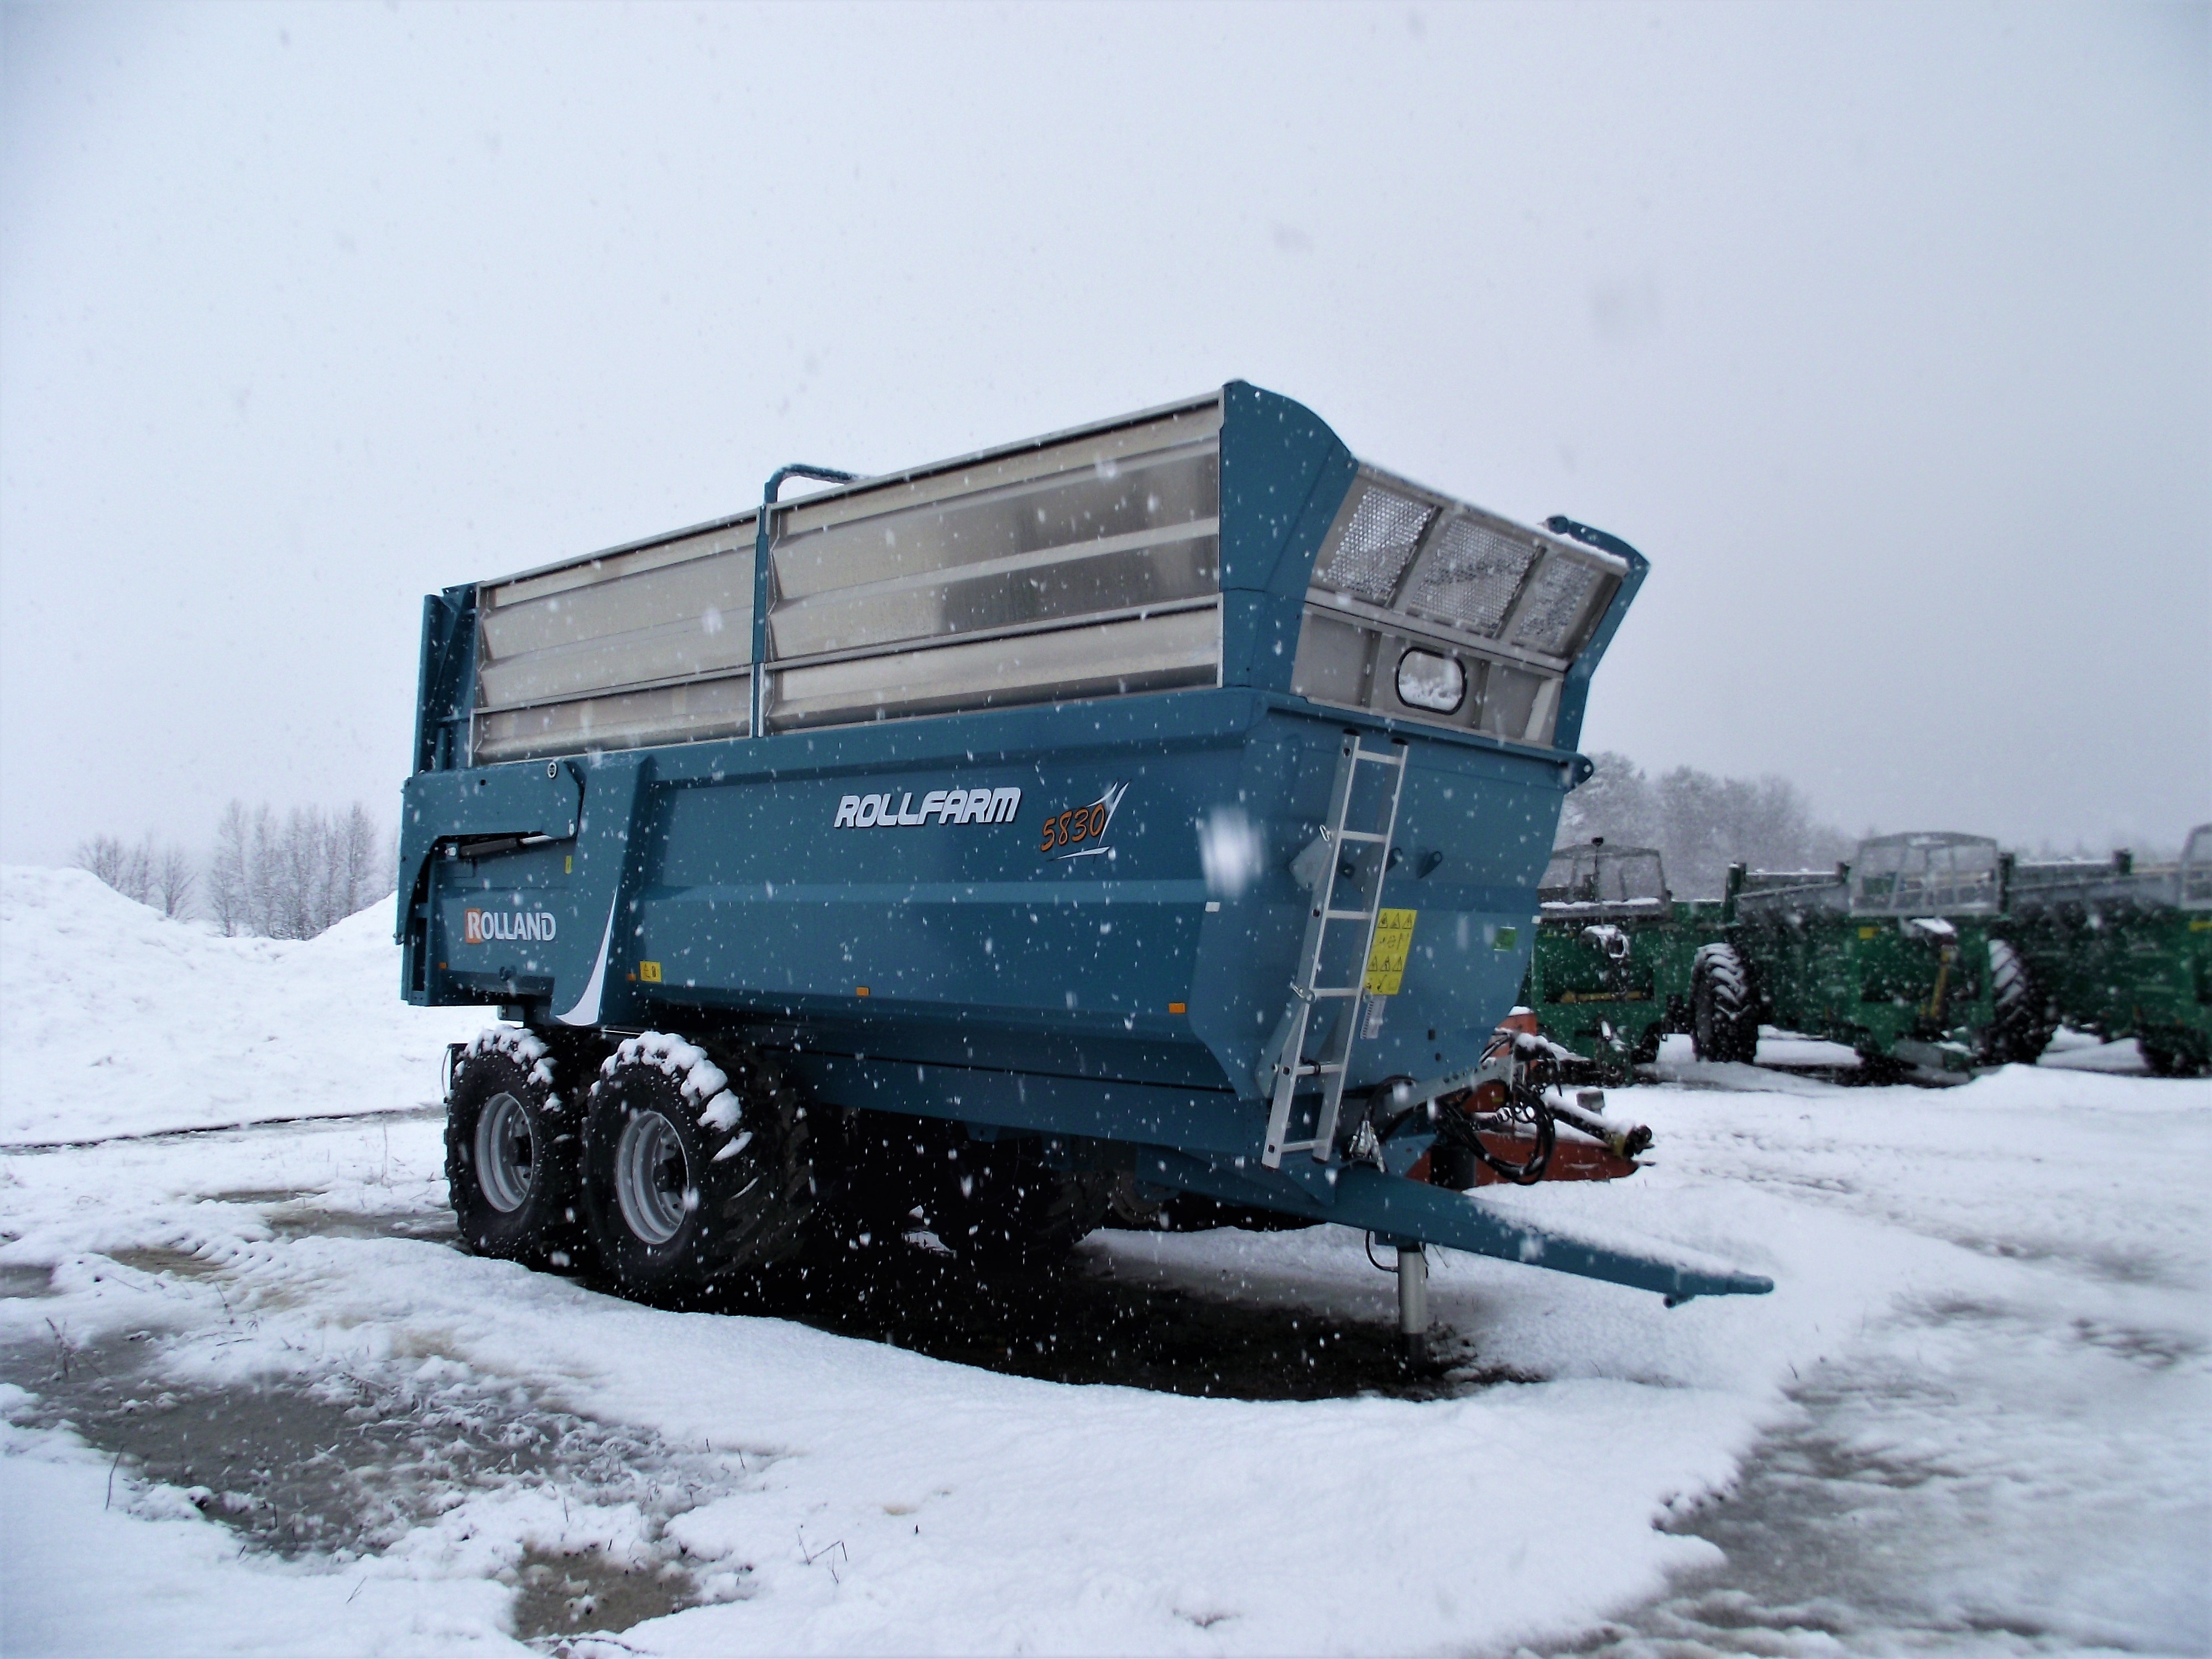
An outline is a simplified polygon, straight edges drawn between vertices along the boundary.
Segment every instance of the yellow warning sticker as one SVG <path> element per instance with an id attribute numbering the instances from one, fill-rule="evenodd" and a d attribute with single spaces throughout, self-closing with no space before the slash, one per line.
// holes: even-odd
<path id="1" fill-rule="evenodd" d="M 641 960 L 637 964 L 637 977 L 642 983 L 662 983 L 662 969 L 659 962 Z"/>
<path id="2" fill-rule="evenodd" d="M 1389 996 L 1399 994 L 1408 957 L 1417 912 L 1413 909 L 1382 908 L 1377 914 L 1376 924 L 1363 985 L 1367 994 Z"/>

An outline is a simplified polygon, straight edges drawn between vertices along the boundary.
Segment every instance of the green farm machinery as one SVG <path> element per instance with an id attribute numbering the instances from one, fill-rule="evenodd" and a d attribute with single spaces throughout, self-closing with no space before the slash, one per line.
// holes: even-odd
<path id="1" fill-rule="evenodd" d="M 1700 948 L 1720 934 L 1721 906 L 1675 901 L 1667 884 L 1662 855 L 1656 849 L 1610 845 L 1601 839 L 1555 850 L 1540 883 L 1535 944 L 1522 998 L 1548 1036 L 1588 1057 L 1597 1079 L 1613 1085 L 1633 1081 L 1635 1066 L 1656 1060 L 1663 1036 L 1692 1030 L 1692 981 Z"/>
<path id="2" fill-rule="evenodd" d="M 1855 860 L 1832 872 L 1756 874 L 1733 866 L 1723 908 L 1724 937 L 1700 949 L 1692 975 L 1692 1023 L 1703 1059 L 1752 1060 L 1760 1022 L 1851 1047 L 1871 1074 L 1954 1081 L 1983 1065 L 2033 1060 L 2049 1041 L 2054 1023 L 2034 969 L 2003 929 L 2006 865 L 1992 839 L 1951 833 L 1918 833 L 1875 837 L 1862 843 Z"/>
<path id="3" fill-rule="evenodd" d="M 2178 862 L 2138 868 L 2125 852 L 2109 860 L 2021 861 L 1985 837 L 1939 832 L 1888 836 L 1863 842 L 1853 861 L 1820 871 L 1731 871 L 1720 903 L 1675 901 L 1658 850 L 1594 842 L 1556 849 L 1540 884 L 1540 913 L 1522 998 L 1550 1037 L 1583 1055 L 1590 1081 L 1627 1084 L 1668 1033 L 1689 1033 L 1702 1060 L 1753 1062 L 1762 1024 L 1852 1048 L 1867 1077 L 1958 1082 L 1981 1066 L 2035 1061 L 2060 1024 L 2111 1040 L 2135 1037 L 2151 1072 L 2165 1076 L 2212 1073 L 2212 823 L 2196 828 Z"/>
<path id="4" fill-rule="evenodd" d="M 2003 942 L 2028 976 L 2051 1017 L 2111 1041 L 2134 1036 L 2150 1070 L 2160 1075 L 2196 1075 L 2212 1069 L 2212 823 L 2194 829 L 2178 863 L 2138 869 L 2124 851 L 2108 861 L 2019 862 L 2008 869 Z"/>

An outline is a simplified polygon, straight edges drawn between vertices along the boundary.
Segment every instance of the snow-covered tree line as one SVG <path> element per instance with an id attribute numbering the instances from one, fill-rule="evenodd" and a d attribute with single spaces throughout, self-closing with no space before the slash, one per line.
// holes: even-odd
<path id="1" fill-rule="evenodd" d="M 198 880 L 197 863 L 185 849 L 175 845 L 158 846 L 151 832 L 136 844 L 103 835 L 86 842 L 78 849 L 76 862 L 127 897 L 160 910 L 165 916 L 176 917 L 188 914 Z"/>
<path id="2" fill-rule="evenodd" d="M 1718 897 L 1723 889 L 1728 865 L 1740 860 L 1756 869 L 1819 869 L 1850 857 L 1856 842 L 1815 817 L 1811 804 L 1796 785 L 1777 775 L 1752 780 L 1721 777 L 1684 766 L 1651 778 L 1625 755 L 1604 751 L 1592 756 L 1596 769 L 1590 781 L 1569 795 L 1563 812 L 1557 844 L 1581 843 L 1598 836 L 1614 844 L 1655 848 L 1662 852 L 1669 886 L 1678 897 Z"/>
<path id="3" fill-rule="evenodd" d="M 79 848 L 76 862 L 125 896 L 177 918 L 202 913 L 225 933 L 296 939 L 311 938 L 392 890 L 393 854 L 389 839 L 365 805 L 357 802 L 343 813 L 297 806 L 282 816 L 268 803 L 252 809 L 234 799 L 218 826 L 214 848 L 204 863 L 177 845 L 159 845 L 151 833 L 135 845 L 103 835 Z"/>

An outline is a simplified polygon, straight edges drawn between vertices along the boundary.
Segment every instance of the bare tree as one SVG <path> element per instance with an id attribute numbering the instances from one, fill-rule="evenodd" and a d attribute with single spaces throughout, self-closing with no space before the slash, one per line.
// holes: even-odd
<path id="1" fill-rule="evenodd" d="M 378 879 L 381 837 L 374 819 L 362 802 L 355 802 L 341 823 L 334 824 L 331 863 L 334 878 L 335 920 L 351 915 L 385 890 Z"/>
<path id="2" fill-rule="evenodd" d="M 274 811 L 265 803 L 257 809 L 252 820 L 247 865 L 247 912 L 252 933 L 265 937 L 278 937 L 282 900 L 278 890 L 279 839 Z"/>
<path id="3" fill-rule="evenodd" d="M 1722 777 L 1683 766 L 1652 781 L 1626 756 L 1600 752 L 1591 780 L 1570 795 L 1560 822 L 1561 845 L 1601 837 L 1620 844 L 1655 847 L 1662 852 L 1671 888 L 1682 897 L 1719 896 L 1730 863 L 1740 861 L 1765 869 L 1825 867 L 1850 853 L 1850 839 L 1816 819 L 1810 804 L 1793 783 L 1774 775 L 1753 781 Z"/>
<path id="4" fill-rule="evenodd" d="M 357 802 L 342 817 L 315 807 L 294 807 L 282 818 L 265 803 L 249 815 L 242 802 L 234 801 L 224 814 L 208 869 L 209 904 L 227 932 L 242 932 L 283 939 L 309 939 L 391 890 L 389 842 L 366 805 Z"/>
<path id="5" fill-rule="evenodd" d="M 127 898 L 143 903 L 149 902 L 152 892 L 155 857 L 154 838 L 150 833 L 136 845 L 125 843 L 118 836 L 99 836 L 80 845 L 75 861 Z"/>
<path id="6" fill-rule="evenodd" d="M 76 864 L 118 891 L 123 891 L 126 876 L 125 866 L 131 851 L 119 838 L 106 836 L 98 836 L 80 844 L 75 855 Z"/>
<path id="7" fill-rule="evenodd" d="M 150 902 L 168 919 L 180 919 L 188 913 L 197 880 L 191 860 L 184 849 L 173 844 L 162 849 L 153 866 Z"/>
<path id="8" fill-rule="evenodd" d="M 187 914 L 197 878 L 191 856 L 178 846 L 160 846 L 150 830 L 138 843 L 126 843 L 117 836 L 98 836 L 82 843 L 76 851 L 76 862 L 127 898 L 149 906 L 173 920 Z"/>
<path id="9" fill-rule="evenodd" d="M 207 898 L 210 915 L 225 936 L 234 936 L 252 927 L 250 871 L 252 851 L 252 824 L 242 801 L 234 798 L 221 819 L 207 873 Z"/>

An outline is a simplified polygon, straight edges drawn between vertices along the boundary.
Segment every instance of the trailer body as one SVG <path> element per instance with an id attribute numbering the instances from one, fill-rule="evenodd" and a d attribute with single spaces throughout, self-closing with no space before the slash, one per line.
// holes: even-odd
<path id="1" fill-rule="evenodd" d="M 1684 1295 L 1764 1284 L 1543 1238 L 1402 1176 L 1427 1146 L 1417 1133 L 1353 1158 L 1361 1100 L 1386 1079 L 1474 1064 L 1521 984 L 1561 799 L 1590 769 L 1575 749 L 1591 674 L 1644 574 L 1633 549 L 1565 520 L 1522 527 L 1363 464 L 1308 410 L 1236 382 L 1182 404 L 814 495 L 426 599 L 414 775 L 405 785 L 399 872 L 404 995 L 425 1006 L 493 1000 L 532 1030 L 574 1046 L 650 1030 L 768 1052 L 819 1106 L 943 1121 L 974 1138 L 1033 1137 L 1057 1160 L 1104 1160 L 1163 1188 L 1532 1259 Z M 1352 922 L 1314 941 L 1317 892 L 1334 890 Z M 1309 1069 L 1332 1043 L 1345 1057 L 1334 1086 Z"/>

